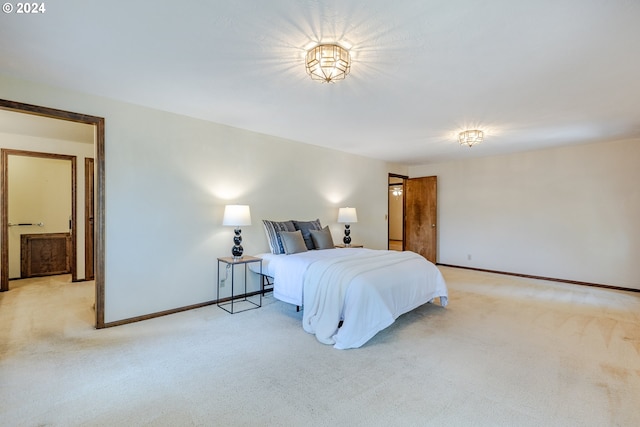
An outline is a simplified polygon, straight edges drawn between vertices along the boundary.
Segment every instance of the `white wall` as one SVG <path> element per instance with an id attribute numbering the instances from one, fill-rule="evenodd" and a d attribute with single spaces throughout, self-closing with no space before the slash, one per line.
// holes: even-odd
<path id="1" fill-rule="evenodd" d="M 0 77 L 0 98 L 105 117 L 106 207 L 105 323 L 209 301 L 216 298 L 216 258 L 230 255 L 233 233 L 231 228 L 221 226 L 224 205 L 228 203 L 250 204 L 253 225 L 242 229 L 245 254 L 254 254 L 269 250 L 260 220 L 318 219 L 331 227 L 335 242 L 341 239 L 343 228 L 336 222 L 338 206 L 357 207 L 359 223 L 352 225 L 353 241 L 381 250 L 387 246 L 387 172 L 404 173 L 382 162 L 168 113 L 106 99 Z"/>
<path id="2" fill-rule="evenodd" d="M 409 176 L 414 177 L 438 175 L 438 209 L 439 223 L 438 262 L 448 264 L 640 289 L 640 185 L 640 140 L 631 140 L 582 145 L 455 162 L 409 167 Z"/>
<path id="3" fill-rule="evenodd" d="M 26 135 L 21 135 L 5 133 L 0 128 L 0 148 L 6 148 L 18 150 L 69 155 L 76 156 L 76 181 L 77 185 L 76 194 L 77 198 L 76 202 L 77 236 L 77 259 L 77 276 L 78 280 L 83 280 L 85 276 L 84 202 L 84 158 L 94 158 L 94 145 L 91 143 L 83 143 L 64 140 L 38 137 Z M 38 232 L 51 232 L 47 230 L 38 228 Z M 9 237 L 16 230 L 9 230 Z M 10 248 L 14 251 L 14 245 L 10 242 Z M 3 94 L 0 90 L 0 98 Z M 15 277 L 11 273 L 9 277 Z M 13 221 L 10 215 L 9 220 Z M 9 206 L 11 209 L 11 202 Z"/>

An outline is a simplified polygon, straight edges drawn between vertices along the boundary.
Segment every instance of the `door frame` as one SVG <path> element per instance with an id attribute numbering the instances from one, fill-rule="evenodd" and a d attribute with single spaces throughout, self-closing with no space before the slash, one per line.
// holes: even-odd
<path id="1" fill-rule="evenodd" d="M 16 112 L 35 115 L 93 125 L 95 130 L 94 150 L 95 154 L 95 188 L 96 210 L 94 220 L 95 238 L 95 296 L 96 328 L 100 329 L 105 327 L 104 316 L 105 284 L 105 122 L 105 118 L 13 101 L 0 99 L 0 109 Z M 0 273 L 0 291 L 8 291 L 8 252 L 6 258 L 3 250 L 0 261 L 2 266 Z M 1 209 L 0 227 L 2 246 L 4 249 L 7 245 L 8 227 L 8 222 L 6 205 L 3 201 L 5 208 Z M 3 188 L 6 181 L 4 168 L 2 172 Z M 2 189 L 2 201 L 6 196 L 6 190 Z"/>
<path id="2" fill-rule="evenodd" d="M 71 223 L 69 228 L 71 233 L 71 266 L 72 282 L 77 281 L 77 238 L 76 234 L 77 212 L 76 213 L 77 205 L 76 156 L 20 150 L 8 149 L 1 149 L 2 188 L 1 190 L 2 198 L 2 247 L 0 257 L 2 261 L 2 273 L 4 278 L 6 273 L 7 281 L 2 283 L 3 287 L 3 291 L 9 290 L 8 281 L 9 252 L 8 241 L 8 190 L 9 186 L 8 175 L 8 161 L 9 156 L 18 156 L 47 159 L 70 161 L 71 165 Z"/>
<path id="3" fill-rule="evenodd" d="M 402 215 L 402 234 L 403 238 L 402 243 L 402 249 L 404 252 L 405 248 L 404 230 L 405 228 L 405 216 L 404 189 L 406 180 L 410 177 L 407 176 L 393 173 L 388 173 L 388 179 L 387 196 L 388 200 L 387 207 L 387 249 L 389 249 L 390 224 L 389 211 L 390 197 L 391 199 L 389 188 L 393 185 L 399 185 L 397 184 L 391 184 L 391 178 L 395 178 L 402 179 L 403 196 Z"/>
<path id="4" fill-rule="evenodd" d="M 85 267 L 85 280 L 95 280 L 94 270 L 95 268 L 94 247 L 94 238 L 95 234 L 94 229 L 95 204 L 94 191 L 94 179 L 95 175 L 94 168 L 94 158 L 85 158 L 84 173 L 84 182 L 85 186 L 84 201 L 84 231 L 85 243 L 84 247 Z"/>

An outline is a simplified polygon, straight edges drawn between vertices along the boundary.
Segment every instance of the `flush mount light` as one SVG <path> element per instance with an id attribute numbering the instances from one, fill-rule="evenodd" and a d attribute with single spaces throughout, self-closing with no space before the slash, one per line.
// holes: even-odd
<path id="1" fill-rule="evenodd" d="M 306 71 L 313 80 L 319 80 L 325 82 L 331 82 L 344 79 L 350 71 L 351 58 L 349 52 L 342 47 L 336 44 L 320 44 L 307 51 L 305 61 Z"/>
<path id="2" fill-rule="evenodd" d="M 484 133 L 480 130 L 467 130 L 459 133 L 459 143 L 462 145 L 466 145 L 470 147 L 483 141 Z"/>

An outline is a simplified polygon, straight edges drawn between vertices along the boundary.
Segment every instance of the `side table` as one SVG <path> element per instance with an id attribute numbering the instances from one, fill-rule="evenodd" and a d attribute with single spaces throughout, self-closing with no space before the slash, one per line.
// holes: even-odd
<path id="1" fill-rule="evenodd" d="M 218 262 L 217 273 L 217 306 L 232 314 L 261 307 L 262 303 L 262 291 L 259 290 L 249 296 L 247 292 L 247 278 L 249 271 L 248 265 L 251 263 L 259 263 L 260 271 L 260 275 L 262 275 L 262 259 L 256 257 L 244 256 L 238 259 L 231 257 L 225 257 L 217 258 Z M 242 294 L 236 296 L 235 271 L 238 266 L 244 266 L 244 290 Z M 231 282 L 231 292 L 230 297 L 226 298 L 222 302 L 220 295 L 221 282 L 227 284 L 229 279 Z M 224 269 L 224 277 L 221 277 L 221 265 Z M 259 302 L 252 301 L 249 297 L 257 298 Z M 243 308 L 238 309 L 238 305 Z"/>

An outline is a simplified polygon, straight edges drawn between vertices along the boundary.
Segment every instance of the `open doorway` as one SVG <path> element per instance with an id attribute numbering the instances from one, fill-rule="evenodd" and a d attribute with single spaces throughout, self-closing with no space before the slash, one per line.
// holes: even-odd
<path id="1" fill-rule="evenodd" d="M 6 180 L 2 185 L 7 194 L 8 226 L 8 274 L 10 280 L 24 279 L 33 277 L 71 274 L 71 281 L 78 281 L 77 267 L 76 208 L 76 156 L 9 149 L 2 148 L 2 166 Z"/>
<path id="2" fill-rule="evenodd" d="M 91 125 L 94 138 L 93 154 L 95 165 L 95 208 L 93 224 L 94 230 L 93 244 L 95 263 L 94 271 L 95 281 L 95 304 L 96 314 L 95 327 L 100 328 L 105 327 L 104 318 L 104 173 L 104 119 L 87 115 L 0 99 L 0 110 L 18 113 L 22 116 L 27 115 L 43 117 L 70 122 L 81 123 Z M 2 179 L 2 204 L 0 226 L 2 248 L 0 256 L 0 291 L 9 291 L 9 258 L 8 243 L 9 233 L 7 173 L 7 165 L 4 161 L 6 152 L 3 156 Z M 77 221 L 72 220 L 71 227 L 73 233 Z M 7 127 L 11 128 L 15 124 L 8 124 Z M 0 128 L 0 133 L 8 130 Z M 74 252 L 74 257 L 77 261 L 77 253 Z M 80 204 L 84 209 L 85 203 Z M 81 216 L 85 218 L 85 212 Z"/>
<path id="3" fill-rule="evenodd" d="M 401 175 L 389 174 L 388 181 L 388 186 L 389 190 L 388 195 L 388 250 L 404 251 L 404 245 L 404 182 L 407 177 Z"/>

